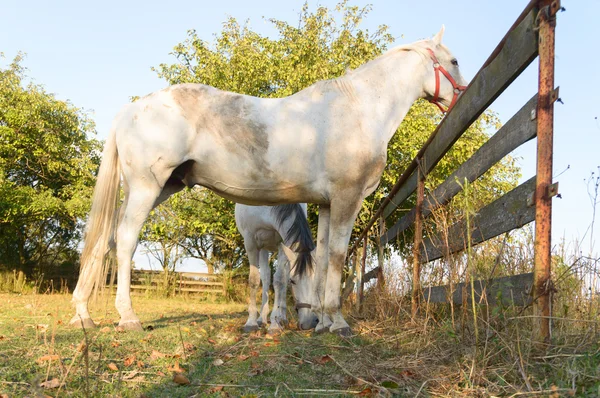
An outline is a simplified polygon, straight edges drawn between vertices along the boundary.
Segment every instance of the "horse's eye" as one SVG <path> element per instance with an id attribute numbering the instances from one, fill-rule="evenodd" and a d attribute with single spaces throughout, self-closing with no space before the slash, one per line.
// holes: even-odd
<path id="1" fill-rule="evenodd" d="M 290 283 L 293 285 L 295 285 L 296 284 L 294 280 L 290 279 L 289 282 Z"/>
<path id="2" fill-rule="evenodd" d="M 452 59 L 451 62 L 454 66 L 458 66 L 458 62 L 457 59 Z"/>

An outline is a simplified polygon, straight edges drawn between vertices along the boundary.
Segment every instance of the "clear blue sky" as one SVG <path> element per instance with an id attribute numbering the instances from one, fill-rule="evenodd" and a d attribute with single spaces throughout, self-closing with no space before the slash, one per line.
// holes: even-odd
<path id="1" fill-rule="evenodd" d="M 303 1 L 281 1 L 265 0 L 243 1 L 224 0 L 216 2 L 196 1 L 77 1 L 3 0 L 0 10 L 0 50 L 7 58 L 0 61 L 4 66 L 20 51 L 27 53 L 24 64 L 29 70 L 29 76 L 62 99 L 67 99 L 77 106 L 89 110 L 97 125 L 98 138 L 105 139 L 113 116 L 131 95 L 143 95 L 166 86 L 149 67 L 176 60 L 169 53 L 174 45 L 184 40 L 188 29 L 195 29 L 203 39 L 211 41 L 214 34 L 221 30 L 221 23 L 229 16 L 248 22 L 253 29 L 267 36 L 276 32 L 263 17 L 279 19 L 296 23 Z M 553 236 L 555 245 L 563 238 L 568 242 L 585 239 L 585 253 L 589 251 L 589 233 L 585 234 L 592 220 L 592 207 L 584 180 L 600 165 L 600 122 L 594 118 L 600 115 L 597 98 L 600 84 L 597 19 L 600 14 L 600 0 L 562 1 L 568 12 L 559 14 L 556 50 L 556 82 L 565 105 L 556 105 L 554 172 L 556 176 L 570 165 L 570 169 L 557 177 L 563 199 L 554 199 Z M 362 25 L 372 31 L 380 24 L 387 24 L 399 45 L 434 35 L 443 23 L 447 26 L 444 41 L 458 58 L 465 78 L 471 79 L 529 1 L 525 0 L 490 1 L 484 0 L 424 1 L 372 0 L 373 10 Z M 537 84 L 537 60 L 492 106 L 504 123 L 535 93 Z M 517 151 L 525 180 L 535 174 L 535 141 Z M 333 9 L 336 1 L 309 2 L 312 10 L 319 4 Z M 362 6 L 368 2 L 350 1 L 352 5 Z M 600 227 L 595 227 L 595 236 L 600 235 Z"/>

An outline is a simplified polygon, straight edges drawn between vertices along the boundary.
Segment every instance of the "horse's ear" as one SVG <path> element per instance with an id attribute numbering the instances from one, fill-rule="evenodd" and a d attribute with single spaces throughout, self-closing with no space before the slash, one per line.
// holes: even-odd
<path id="1" fill-rule="evenodd" d="M 435 44 L 436 45 L 440 45 L 442 41 L 443 35 L 445 30 L 445 26 L 442 24 L 440 31 L 432 38 L 432 40 Z"/>

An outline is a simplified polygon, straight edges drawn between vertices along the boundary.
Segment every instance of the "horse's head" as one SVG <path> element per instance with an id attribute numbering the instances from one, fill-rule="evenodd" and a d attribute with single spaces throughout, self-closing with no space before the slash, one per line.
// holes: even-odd
<path id="1" fill-rule="evenodd" d="M 460 94 L 466 89 L 467 83 L 460 73 L 458 60 L 452 54 L 446 46 L 442 44 L 442 39 L 445 29 L 443 25 L 441 29 L 432 39 L 420 42 L 425 50 L 425 54 L 428 59 L 427 64 L 427 75 L 424 86 L 424 91 L 428 100 L 438 106 L 442 112 L 447 112 L 453 107 Z M 444 105 L 448 109 L 443 109 Z"/>

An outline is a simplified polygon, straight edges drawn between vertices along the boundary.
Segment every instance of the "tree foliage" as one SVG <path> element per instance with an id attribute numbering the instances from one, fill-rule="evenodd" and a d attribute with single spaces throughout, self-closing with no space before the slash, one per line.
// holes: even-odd
<path id="1" fill-rule="evenodd" d="M 369 15 L 371 7 L 355 7 L 342 0 L 333 11 L 321 6 L 312 11 L 306 2 L 301 10 L 299 20 L 293 24 L 275 19 L 268 19 L 278 32 L 275 38 L 265 37 L 231 17 L 224 22 L 222 31 L 210 43 L 200 38 L 194 30 L 188 31 L 188 37 L 174 48 L 175 63 L 158 65 L 154 70 L 170 84 L 187 83 L 203 83 L 225 90 L 261 97 L 281 97 L 290 95 L 320 80 L 342 76 L 348 68 L 353 69 L 378 56 L 393 40 L 384 24 L 373 32 L 360 28 L 361 21 Z M 442 118 L 436 108 L 425 101 L 418 101 L 412 108 L 388 147 L 388 165 L 381 180 L 380 189 L 364 201 L 362 211 L 355 226 L 355 233 L 361 230 L 373 212 Z M 190 224 L 209 242 L 214 243 L 217 236 L 230 243 L 232 249 L 238 235 L 233 223 L 233 204 L 205 190 L 195 202 L 203 205 L 177 210 L 179 218 Z M 489 129 L 498 127 L 499 121 L 493 113 L 487 112 L 475 123 L 442 161 L 428 182 L 436 185 L 472 154 L 487 138 Z M 511 158 L 498 165 L 476 185 L 477 196 L 482 202 L 489 201 L 515 185 L 519 172 Z M 309 207 L 309 219 L 316 232 L 316 207 Z M 181 200 L 182 194 L 171 202 Z"/>
<path id="2" fill-rule="evenodd" d="M 100 143 L 94 139 L 88 139 L 87 134 L 94 132 L 94 125 L 84 112 L 67 102 L 56 99 L 54 95 L 46 92 L 42 86 L 32 83 L 26 84 L 25 71 L 20 54 L 4 69 L 0 68 L 0 267 L 24 270 L 29 275 L 35 272 L 52 272 L 51 267 L 60 265 L 73 267 L 78 257 L 77 249 L 82 233 L 82 220 L 88 211 L 95 178 L 95 172 L 99 164 Z"/>

